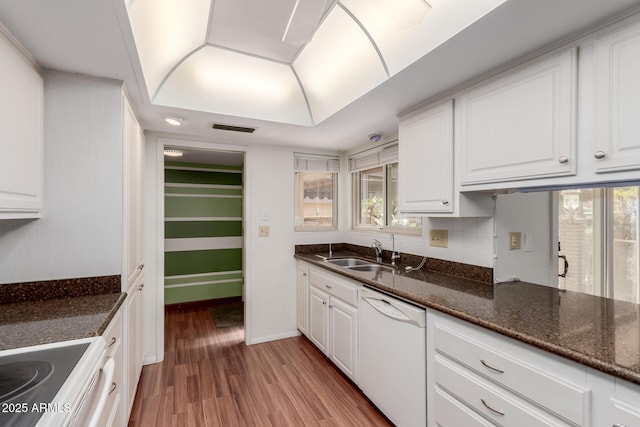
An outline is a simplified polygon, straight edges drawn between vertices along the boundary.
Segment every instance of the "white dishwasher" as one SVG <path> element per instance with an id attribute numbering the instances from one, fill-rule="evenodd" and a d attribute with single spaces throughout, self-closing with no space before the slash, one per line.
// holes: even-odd
<path id="1" fill-rule="evenodd" d="M 359 331 L 360 377 L 359 386 L 368 398 L 398 427 L 407 427 L 426 426 L 426 310 L 365 287 L 361 291 L 359 310 Z"/>

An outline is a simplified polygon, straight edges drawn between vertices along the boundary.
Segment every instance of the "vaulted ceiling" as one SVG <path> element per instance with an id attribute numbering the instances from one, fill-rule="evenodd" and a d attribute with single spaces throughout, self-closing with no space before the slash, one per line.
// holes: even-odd
<path id="1" fill-rule="evenodd" d="M 448 89 L 557 40 L 572 36 L 596 24 L 640 8 L 639 0 L 428 0 L 283 0 L 0 0 L 0 22 L 20 41 L 42 67 L 123 80 L 145 130 L 172 132 L 212 141 L 245 144 L 265 143 L 341 150 L 364 144 L 370 131 L 397 132 L 397 115 Z M 320 4 L 319 12 L 304 12 L 285 38 L 284 34 L 296 3 L 304 11 L 310 1 Z M 252 135 L 210 129 L 213 122 L 257 128 Z M 416 9 L 406 22 L 394 5 L 412 2 Z M 183 126 L 178 129 L 163 122 L 166 115 L 184 118 Z M 305 39 L 305 28 L 311 28 L 311 41 Z"/>

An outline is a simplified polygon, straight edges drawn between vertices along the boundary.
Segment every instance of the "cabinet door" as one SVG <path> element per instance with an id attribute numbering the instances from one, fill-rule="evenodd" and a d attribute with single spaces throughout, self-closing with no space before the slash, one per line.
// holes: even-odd
<path id="1" fill-rule="evenodd" d="M 507 72 L 495 79 L 477 86 L 462 94 L 456 101 L 456 140 L 460 148 L 458 153 L 460 162 L 461 180 L 462 185 L 557 176 L 573 175 L 576 171 L 575 145 L 576 133 L 576 65 L 577 53 L 575 48 L 531 64 L 527 64 L 514 71 Z"/>
<path id="2" fill-rule="evenodd" d="M 443 212 L 453 212 L 453 202 L 453 99 L 420 112 L 401 120 L 399 128 L 399 193 L 400 211 L 404 213 Z"/>
<path id="3" fill-rule="evenodd" d="M 31 218 L 39 217 L 43 202 L 42 192 L 43 186 L 43 80 L 33 67 L 0 32 L 0 116 L 0 180 L 0 219 Z"/>
<path id="4" fill-rule="evenodd" d="M 125 164 L 125 179 L 126 209 L 125 213 L 126 223 L 126 249 L 128 287 L 134 283 L 143 269 L 144 257 L 143 239 L 144 235 L 143 224 L 143 208 L 144 196 L 143 192 L 144 170 L 144 161 L 143 157 L 144 143 L 142 132 L 134 113 L 127 99 L 123 97 L 123 107 L 124 147 L 126 155 Z"/>
<path id="5" fill-rule="evenodd" d="M 640 23 L 597 39 L 595 47 L 596 111 L 596 123 L 594 155 L 595 172 L 606 172 L 623 170 L 640 169 L 640 121 L 637 116 L 640 109 L 640 41 Z"/>
<path id="6" fill-rule="evenodd" d="M 138 285 L 132 288 L 126 302 L 126 345 L 125 349 L 126 353 L 126 366 L 125 370 L 126 374 L 127 392 L 126 396 L 127 408 L 127 414 L 130 413 L 134 400 L 138 383 L 140 377 L 144 355 L 143 353 L 144 335 L 142 330 L 143 316 L 142 306 L 144 283 L 140 282 Z"/>
<path id="7" fill-rule="evenodd" d="M 297 276 L 296 280 L 297 290 L 297 329 L 306 336 L 308 335 L 308 318 L 309 290 L 309 275 L 308 268 L 303 265 L 298 265 L 296 271 Z"/>
<path id="8" fill-rule="evenodd" d="M 351 379 L 357 383 L 357 359 L 358 361 L 357 346 L 358 339 L 357 332 L 357 310 L 353 307 L 335 298 L 331 298 L 329 306 L 330 342 L 329 348 L 330 353 L 329 358 Z"/>
<path id="9" fill-rule="evenodd" d="M 324 354 L 328 355 L 328 311 L 329 295 L 313 286 L 311 286 L 309 296 L 309 320 L 308 337 Z"/>

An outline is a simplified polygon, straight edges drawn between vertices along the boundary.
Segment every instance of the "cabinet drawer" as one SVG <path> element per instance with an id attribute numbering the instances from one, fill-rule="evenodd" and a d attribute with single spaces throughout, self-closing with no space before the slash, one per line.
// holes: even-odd
<path id="1" fill-rule="evenodd" d="M 435 380 L 438 385 L 489 419 L 501 425 L 510 426 L 574 426 L 542 410 L 537 408 L 485 379 L 437 354 L 435 362 Z"/>
<path id="2" fill-rule="evenodd" d="M 436 387 L 435 392 L 435 422 L 438 427 L 457 427 L 461 426 L 470 427 L 495 427 L 495 425 L 477 414 L 455 398 L 451 396 L 446 392 L 438 387 Z"/>
<path id="3" fill-rule="evenodd" d="M 103 334 L 107 347 L 107 356 L 113 356 L 117 350 L 121 346 L 122 336 L 122 317 L 119 310 L 118 311 Z"/>
<path id="4" fill-rule="evenodd" d="M 623 427 L 640 426 L 640 407 L 633 407 L 615 398 L 610 399 L 612 406 L 612 425 L 616 427 Z M 635 403 L 640 404 L 640 401 Z"/>
<path id="5" fill-rule="evenodd" d="M 357 308 L 358 298 L 357 292 L 358 286 L 346 280 L 340 278 L 314 269 L 310 269 L 310 284 L 334 296 Z"/>
<path id="6" fill-rule="evenodd" d="M 435 325 L 434 344 L 437 352 L 443 354 L 489 379 L 579 425 L 587 425 L 590 420 L 590 390 L 579 385 L 575 379 L 584 379 L 585 371 L 558 360 L 550 355 L 544 355 L 527 348 L 522 344 L 496 334 L 481 330 L 451 319 L 438 319 Z"/>

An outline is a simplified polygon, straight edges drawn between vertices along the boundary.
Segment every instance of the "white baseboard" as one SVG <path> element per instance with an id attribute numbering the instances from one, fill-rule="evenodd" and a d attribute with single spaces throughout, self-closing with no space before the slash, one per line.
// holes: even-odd
<path id="1" fill-rule="evenodd" d="M 282 339 L 294 337 L 301 335 L 301 334 L 296 328 L 296 330 L 273 335 L 266 336 L 253 338 L 249 341 L 249 345 L 257 344 Z"/>
<path id="2" fill-rule="evenodd" d="M 143 365 L 148 365 L 163 362 L 164 360 L 164 358 L 158 360 L 158 358 L 154 356 L 152 357 L 145 357 L 143 361 Z"/>

